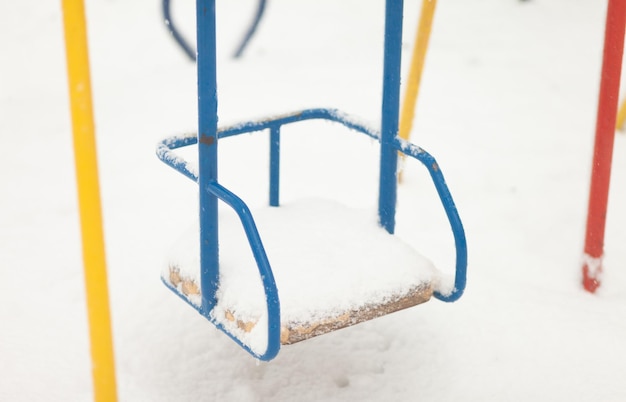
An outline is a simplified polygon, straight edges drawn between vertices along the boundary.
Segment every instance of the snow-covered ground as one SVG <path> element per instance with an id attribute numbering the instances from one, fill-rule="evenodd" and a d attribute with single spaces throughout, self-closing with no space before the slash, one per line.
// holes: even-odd
<path id="1" fill-rule="evenodd" d="M 196 123 L 195 68 L 175 45 L 162 25 L 159 1 L 88 0 L 87 4 L 94 97 L 119 395 L 121 401 L 453 401 L 626 401 L 626 210 L 626 137 L 617 134 L 605 249 L 604 284 L 593 297 L 580 289 L 580 269 L 602 49 L 606 0 L 513 0 L 439 1 L 411 140 L 435 155 L 445 174 L 465 225 L 469 248 L 468 288 L 464 297 L 454 305 L 436 301 L 285 348 L 271 363 L 258 363 L 165 287 L 159 276 L 167 250 L 197 216 L 196 185 L 156 160 L 155 143 L 164 137 L 193 130 Z M 0 6 L 0 133 L 5 149 L 0 175 L 3 191 L 0 201 L 0 379 L 0 401 L 84 401 L 93 399 L 60 6 L 60 2 L 4 2 Z M 224 124 L 311 107 L 335 107 L 376 124 L 380 117 L 383 1 L 271 0 L 265 18 L 242 60 L 229 59 L 253 13 L 255 0 L 238 0 L 218 3 L 220 124 Z M 325 123 L 309 123 L 285 132 L 283 201 L 321 195 L 357 208 L 372 206 L 376 196 L 376 150 L 373 142 Z M 454 262 L 451 235 L 423 167 L 409 163 L 399 197 L 398 234 L 447 273 Z M 224 140 L 220 146 L 220 180 L 255 205 L 266 201 L 267 142 L 264 134 Z M 403 71 L 406 75 L 421 1 L 405 1 L 405 55 Z M 189 39 L 194 35 L 193 1 L 173 2 L 174 16 Z"/>

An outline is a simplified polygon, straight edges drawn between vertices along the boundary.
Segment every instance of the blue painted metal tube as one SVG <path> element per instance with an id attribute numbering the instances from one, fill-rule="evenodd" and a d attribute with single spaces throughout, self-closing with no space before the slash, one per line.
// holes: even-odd
<path id="1" fill-rule="evenodd" d="M 440 168 L 434 157 L 421 148 L 398 137 L 396 143 L 396 149 L 404 154 L 412 157 L 420 161 L 428 170 L 443 206 L 453 233 L 455 244 L 456 255 L 454 289 L 448 295 L 437 292 L 433 293 L 436 298 L 445 302 L 453 302 L 459 299 L 462 295 L 466 286 L 467 254 L 467 246 L 464 228 L 453 199 Z"/>
<path id="2" fill-rule="evenodd" d="M 252 37 L 256 31 L 266 8 L 266 0 L 259 0 L 258 6 L 252 23 L 249 28 L 246 32 L 240 44 L 234 53 L 232 58 L 240 58 L 248 45 Z"/>
<path id="3" fill-rule="evenodd" d="M 280 304 L 277 287 L 275 281 L 274 276 L 255 223 L 251 213 L 245 202 L 233 193 L 216 182 L 213 182 L 208 185 L 207 190 L 234 209 L 241 221 L 253 253 L 262 281 L 266 298 L 268 318 L 268 345 L 266 351 L 263 355 L 257 355 L 244 345 L 237 338 L 230 336 L 248 351 L 262 360 L 269 360 L 276 356 L 280 348 Z"/>
<path id="4" fill-rule="evenodd" d="M 270 181 L 269 202 L 270 206 L 279 207 L 280 175 L 280 125 L 275 125 L 270 128 Z"/>
<path id="5" fill-rule="evenodd" d="M 219 282 L 218 218 L 218 201 L 216 196 L 208 190 L 209 186 L 217 180 L 218 157 L 217 108 L 216 35 L 215 0 L 197 0 L 196 4 L 197 22 L 197 34 L 198 54 L 197 58 L 198 90 L 198 133 L 200 208 L 200 250 L 202 303 L 205 310 L 210 311 L 216 302 L 216 293 Z"/>
<path id="6" fill-rule="evenodd" d="M 398 133 L 400 96 L 400 88 L 403 2 L 402 0 L 387 0 L 385 14 L 384 68 L 382 110 L 380 175 L 379 184 L 379 205 L 378 209 L 380 225 L 393 235 L 395 227 L 395 216 L 397 193 L 397 154 L 394 141 Z"/>
<path id="7" fill-rule="evenodd" d="M 377 130 L 358 121 L 353 117 L 334 109 L 320 108 L 306 109 L 283 115 L 255 121 L 250 121 L 227 127 L 221 128 L 219 137 L 224 138 L 240 134 L 253 132 L 271 128 L 276 125 L 280 126 L 300 121 L 320 119 L 334 121 L 342 124 L 346 127 L 365 134 L 374 139 L 380 140 L 380 134 Z"/>
<path id="8" fill-rule="evenodd" d="M 168 30 L 174 39 L 182 49 L 190 60 L 196 62 L 196 51 L 188 43 L 180 33 L 176 27 L 171 17 L 171 4 L 170 0 L 163 0 L 162 5 L 162 11 L 165 24 Z"/>
<path id="9" fill-rule="evenodd" d="M 340 123 L 346 127 L 364 134 L 378 141 L 381 139 L 378 130 L 361 123 L 349 116 L 334 109 L 320 109 L 307 109 L 276 117 L 257 121 L 251 121 L 224 128 L 218 130 L 218 137 L 221 139 L 241 134 L 261 131 L 267 129 L 301 121 L 319 119 L 328 120 Z M 191 168 L 190 164 L 180 157 L 175 154 L 171 150 L 195 144 L 199 141 L 197 135 L 190 133 L 165 139 L 158 143 L 156 152 L 158 157 L 165 163 L 177 170 L 187 177 L 194 181 L 198 180 L 197 174 Z"/>
<path id="10" fill-rule="evenodd" d="M 192 133 L 181 136 L 171 137 L 160 142 L 157 146 L 156 153 L 159 159 L 196 183 L 198 180 L 198 174 L 186 160 L 175 153 L 170 151 L 174 149 L 181 148 L 187 146 L 197 144 L 197 133 Z"/>

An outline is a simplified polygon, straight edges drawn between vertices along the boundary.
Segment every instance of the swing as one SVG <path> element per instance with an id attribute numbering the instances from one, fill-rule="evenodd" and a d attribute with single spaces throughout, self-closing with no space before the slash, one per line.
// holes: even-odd
<path id="1" fill-rule="evenodd" d="M 398 127 L 403 0 L 386 0 L 382 120 L 380 132 L 339 111 L 332 109 L 306 109 L 280 116 L 217 129 L 215 0 L 197 0 L 199 134 L 175 136 L 164 140 L 157 146 L 157 155 L 164 162 L 198 184 L 200 189 L 200 225 L 181 238 L 162 273 L 164 284 L 256 358 L 267 361 L 275 358 L 282 345 L 291 344 L 426 302 L 432 297 L 451 303 L 461 298 L 466 282 L 467 248 L 462 224 L 438 163 L 426 151 L 398 137 Z M 303 201 L 279 206 L 279 184 L 281 128 L 308 120 L 329 120 L 380 142 L 380 170 L 377 220 L 331 201 Z M 438 271 L 428 261 L 394 235 L 398 153 L 417 160 L 428 170 L 453 232 L 456 251 L 454 289 L 442 290 L 438 281 Z M 217 142 L 238 134 L 270 131 L 270 153 L 269 206 L 253 213 L 242 199 L 219 183 L 217 173 Z M 199 167 L 195 168 L 173 150 L 194 145 L 198 145 Z M 373 264 L 379 269 L 366 278 L 358 274 L 364 263 Z M 219 203 L 227 204 L 236 214 L 218 214 Z M 249 250 L 233 247 L 235 237 L 249 244 Z M 349 252 L 355 262 L 345 266 L 345 256 Z M 324 254 L 325 261 L 313 261 L 312 256 Z M 300 241 L 284 242 L 297 236 Z"/>

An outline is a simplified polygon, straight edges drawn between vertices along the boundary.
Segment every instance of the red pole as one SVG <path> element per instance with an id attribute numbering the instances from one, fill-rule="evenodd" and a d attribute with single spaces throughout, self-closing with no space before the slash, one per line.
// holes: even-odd
<path id="1" fill-rule="evenodd" d="M 592 170 L 587 221 L 583 268 L 583 287 L 593 294 L 600 285 L 600 278 L 602 271 L 603 248 L 611 170 L 612 157 L 619 92 L 626 20 L 626 0 L 608 0 L 601 79 L 598 106 Z"/>

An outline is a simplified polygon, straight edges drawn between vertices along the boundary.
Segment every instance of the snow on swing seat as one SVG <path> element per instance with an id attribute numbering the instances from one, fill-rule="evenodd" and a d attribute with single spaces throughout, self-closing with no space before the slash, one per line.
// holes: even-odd
<path id="1" fill-rule="evenodd" d="M 397 237 L 389 234 L 377 224 L 376 211 L 350 208 L 333 201 L 318 199 L 305 199 L 276 207 L 263 207 L 252 212 L 275 277 L 280 301 L 281 321 L 281 344 L 290 344 L 416 305 L 429 300 L 438 281 L 438 274 L 432 263 Z M 211 313 L 211 319 L 258 353 L 264 352 L 267 342 L 267 308 L 260 276 L 238 217 L 228 208 L 220 208 L 219 217 L 220 280 L 216 306 Z M 174 246 L 162 274 L 164 282 L 174 288 L 192 304 L 199 306 L 201 302 L 200 287 L 199 231 L 197 224 L 185 233 Z"/>

